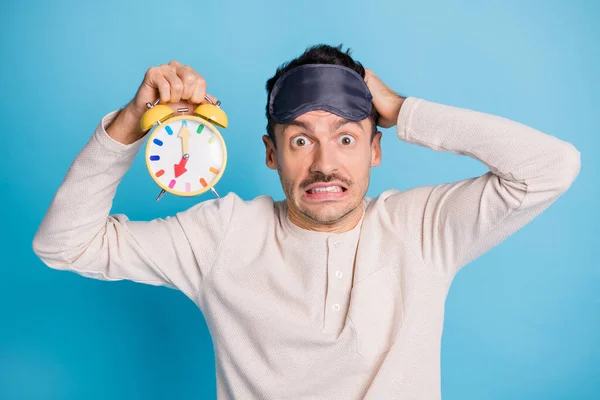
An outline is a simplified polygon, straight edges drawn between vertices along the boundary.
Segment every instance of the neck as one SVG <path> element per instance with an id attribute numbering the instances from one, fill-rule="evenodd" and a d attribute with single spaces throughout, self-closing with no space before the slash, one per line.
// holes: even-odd
<path id="1" fill-rule="evenodd" d="M 356 227 L 360 221 L 364 212 L 362 204 L 358 207 L 347 214 L 339 220 L 329 224 L 321 224 L 312 220 L 310 220 L 305 216 L 301 215 L 294 207 L 291 207 L 289 201 L 288 202 L 289 218 L 292 223 L 303 229 L 321 232 L 341 233 L 349 231 Z"/>

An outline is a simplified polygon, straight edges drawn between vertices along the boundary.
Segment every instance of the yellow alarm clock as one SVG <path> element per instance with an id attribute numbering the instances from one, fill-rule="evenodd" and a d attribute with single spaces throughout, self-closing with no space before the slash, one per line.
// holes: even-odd
<path id="1" fill-rule="evenodd" d="M 227 129 L 228 119 L 225 113 L 220 107 L 221 101 L 214 103 L 209 97 L 205 95 L 210 104 L 201 104 L 195 108 L 194 115 L 187 114 L 175 115 L 175 111 L 167 105 L 158 105 L 159 99 L 153 103 L 145 103 L 148 109 L 143 115 L 140 122 L 142 131 L 149 131 L 145 157 L 147 167 L 151 177 L 162 189 L 156 200 L 158 201 L 165 192 L 180 196 L 195 196 L 210 190 L 219 197 L 214 187 L 223 175 L 227 161 L 227 150 L 222 136 L 214 125 Z M 178 108 L 176 112 L 188 112 L 189 108 Z"/>

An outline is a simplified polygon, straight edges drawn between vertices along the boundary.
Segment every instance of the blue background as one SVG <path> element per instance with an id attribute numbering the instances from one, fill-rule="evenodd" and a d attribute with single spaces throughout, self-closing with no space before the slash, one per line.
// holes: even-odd
<path id="1" fill-rule="evenodd" d="M 0 399 L 208 399 L 216 397 L 213 346 L 201 312 L 181 292 L 129 282 L 103 282 L 49 269 L 31 252 L 31 239 L 74 157 L 87 141 L 103 115 L 129 102 L 148 68 L 175 59 L 192 66 L 207 79 L 209 92 L 222 100 L 231 124 L 225 132 L 231 162 L 217 189 L 223 194 L 233 190 L 245 200 L 263 194 L 284 198 L 276 172 L 266 169 L 261 135 L 264 131 L 265 82 L 280 64 L 298 55 L 309 45 L 321 43 L 351 47 L 353 55 L 399 93 L 508 117 L 572 143 L 582 152 L 582 169 L 572 188 L 539 217 L 459 273 L 448 296 L 442 354 L 443 399 L 600 399 L 600 264 L 594 254 L 600 243 L 598 200 L 599 168 L 599 136 L 600 6 L 595 1 L 376 1 L 186 1 L 4 2 L 0 16 L 2 130 L 0 137 L 4 165 L 0 173 L 2 277 L 0 281 Z M 393 129 L 384 131 L 382 165 L 374 169 L 369 195 L 374 196 L 391 187 L 401 189 L 458 180 L 486 173 L 487 168 L 477 160 L 410 145 L 395 138 Z M 154 200 L 159 190 L 147 173 L 140 156 L 119 186 L 112 211 L 144 220 L 173 214 L 213 195 L 189 199 L 166 195 L 159 203 Z"/>

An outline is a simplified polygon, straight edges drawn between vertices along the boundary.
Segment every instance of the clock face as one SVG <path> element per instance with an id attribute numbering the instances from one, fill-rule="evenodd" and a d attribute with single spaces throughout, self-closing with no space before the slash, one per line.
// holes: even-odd
<path id="1" fill-rule="evenodd" d="M 224 141 L 213 125 L 198 117 L 187 115 L 171 118 L 153 128 L 149 137 L 146 150 L 146 162 L 150 173 L 156 183 L 168 192 L 183 196 L 191 196 L 203 193 L 207 191 L 219 181 L 225 167 L 227 155 Z"/>

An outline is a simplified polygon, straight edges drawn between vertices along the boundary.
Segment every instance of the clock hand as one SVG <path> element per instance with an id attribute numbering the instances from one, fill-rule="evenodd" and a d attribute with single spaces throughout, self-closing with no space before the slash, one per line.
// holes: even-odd
<path id="1" fill-rule="evenodd" d="M 186 153 L 182 158 L 179 163 L 174 165 L 174 173 L 176 179 L 188 170 L 185 167 L 187 163 L 189 156 L 190 155 Z"/>
<path id="2" fill-rule="evenodd" d="M 187 123 L 181 127 L 181 128 L 177 136 L 181 139 L 182 143 L 182 154 L 185 155 L 189 155 L 189 138 L 191 134 L 187 127 Z"/>

